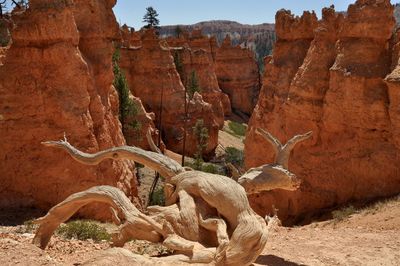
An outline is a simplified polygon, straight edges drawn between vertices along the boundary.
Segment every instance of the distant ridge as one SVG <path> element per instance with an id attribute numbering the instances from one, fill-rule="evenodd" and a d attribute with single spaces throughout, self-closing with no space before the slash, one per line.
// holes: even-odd
<path id="1" fill-rule="evenodd" d="M 213 20 L 209 21 L 205 21 L 190 25 L 176 25 L 162 26 L 160 30 L 160 34 L 162 37 L 175 36 L 177 27 L 190 32 L 195 29 L 202 29 L 203 35 L 215 36 L 220 44 L 228 34 L 231 38 L 233 45 L 241 45 L 242 47 L 246 47 L 254 51 L 260 66 L 262 68 L 264 56 L 271 54 L 274 42 L 275 42 L 275 25 L 271 23 L 267 23 L 255 25 L 242 24 L 234 21 L 224 20 Z"/>

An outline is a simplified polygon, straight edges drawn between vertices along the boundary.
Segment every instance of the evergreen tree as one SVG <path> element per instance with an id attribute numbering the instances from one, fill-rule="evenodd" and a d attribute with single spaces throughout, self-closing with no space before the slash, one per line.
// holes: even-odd
<path id="1" fill-rule="evenodd" d="M 188 82 L 187 92 L 188 92 L 189 99 L 193 99 L 195 92 L 201 93 L 201 89 L 198 83 L 197 75 L 195 71 L 192 71 Z"/>
<path id="2" fill-rule="evenodd" d="M 182 59 L 180 54 L 179 51 L 174 51 L 173 55 L 174 59 L 174 63 L 182 81 L 183 83 L 183 78 L 184 72 Z"/>
<path id="3" fill-rule="evenodd" d="M 152 7 L 147 7 L 146 9 L 146 13 L 143 18 L 143 22 L 148 24 L 143 28 L 159 28 L 159 24 L 160 22 L 158 18 L 157 18 L 159 15 L 156 10 Z"/>
<path id="4" fill-rule="evenodd" d="M 208 130 L 204 125 L 204 121 L 203 119 L 199 119 L 193 128 L 193 132 L 197 140 L 197 150 L 194 156 L 195 161 L 194 162 L 194 168 L 200 171 L 203 161 L 202 155 L 204 150 L 206 149 L 209 137 Z"/>
<path id="5" fill-rule="evenodd" d="M 141 124 L 137 120 L 132 118 L 138 115 L 139 109 L 132 100 L 129 96 L 129 89 L 127 81 L 125 76 L 123 72 L 120 68 L 118 64 L 120 57 L 120 51 L 117 49 L 113 55 L 113 62 L 114 82 L 114 86 L 118 92 L 119 98 L 119 117 L 122 127 L 123 134 L 127 137 L 127 131 L 131 129 L 137 132 L 140 132 Z M 137 136 L 138 140 L 141 136 Z"/>
<path id="6" fill-rule="evenodd" d="M 177 38 L 179 38 L 183 32 L 182 28 L 179 26 L 178 25 L 175 29 L 175 34 Z"/>
<path id="7" fill-rule="evenodd" d="M 7 1 L 9 0 L 0 0 L 0 18 L 4 17 L 3 16 L 3 13 L 10 7 L 15 6 L 19 8 L 26 7 L 28 4 L 28 0 L 23 0 L 19 1 L 13 0 Z"/>

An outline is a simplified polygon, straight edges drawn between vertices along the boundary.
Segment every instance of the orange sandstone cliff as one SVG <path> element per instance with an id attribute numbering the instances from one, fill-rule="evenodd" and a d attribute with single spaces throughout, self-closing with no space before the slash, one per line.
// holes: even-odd
<path id="1" fill-rule="evenodd" d="M 175 152 L 181 153 L 183 144 L 185 113 L 185 90 L 174 63 L 174 59 L 167 43 L 158 39 L 153 30 L 147 30 L 142 33 L 141 40 L 138 46 L 123 47 L 121 50 L 121 57 L 120 66 L 124 71 L 126 75 L 130 89 L 133 95 L 140 98 L 146 110 L 152 112 L 156 115 L 156 126 L 160 123 L 161 116 L 161 132 L 163 140 L 167 148 Z M 194 126 L 199 119 L 203 119 L 204 125 L 208 130 L 209 138 L 207 147 L 204 152 L 205 155 L 213 153 L 218 143 L 218 132 L 219 126 L 211 105 L 207 103 L 203 100 L 202 96 L 196 93 L 194 99 L 188 102 L 188 108 L 189 118 L 187 124 L 187 134 L 186 153 L 189 155 L 196 153 L 197 140 L 192 131 Z"/>
<path id="2" fill-rule="evenodd" d="M 126 144 L 118 120 L 118 96 L 112 85 L 113 80 L 111 56 L 113 50 L 111 41 L 117 37 L 118 27 L 112 11 L 115 1 L 65 1 L 31 0 L 29 7 L 25 12 L 14 15 L 15 28 L 12 32 L 12 44 L 0 69 L 0 135 L 2 140 L 0 146 L 0 205 L 9 207 L 13 206 L 30 205 L 46 209 L 61 201 L 71 194 L 96 185 L 112 185 L 122 189 L 132 200 L 137 196 L 136 179 L 133 173 L 133 165 L 126 161 L 106 161 L 97 166 L 83 166 L 67 156 L 65 152 L 44 147 L 41 141 L 61 139 L 65 133 L 70 143 L 86 152 L 95 152 L 103 149 Z"/>
<path id="3" fill-rule="evenodd" d="M 259 70 L 256 62 L 254 53 L 251 50 L 231 45 L 231 41 L 229 36 L 227 36 L 221 46 L 217 49 L 215 61 L 216 61 L 216 71 L 219 85 L 222 91 L 229 95 L 233 111 L 236 110 L 248 115 L 251 115 L 257 101 L 261 85 Z"/>
<path id="4" fill-rule="evenodd" d="M 220 90 L 218 83 L 213 55 L 213 51 L 212 42 L 215 40 L 201 35 L 201 31 L 193 31 L 190 37 L 182 35 L 180 38 L 169 38 L 167 41 L 171 47 L 171 51 L 174 57 L 175 64 L 178 64 L 177 69 L 184 85 L 189 84 L 192 77 L 192 72 L 196 75 L 201 92 L 204 101 L 212 105 L 214 113 L 221 128 L 223 127 L 225 115 L 231 115 L 231 107 L 229 97 Z"/>
<path id="5" fill-rule="evenodd" d="M 314 132 L 313 139 L 295 148 L 289 166 L 291 170 L 303 179 L 303 183 L 299 191 L 293 192 L 278 191 L 262 193 L 251 198 L 252 205 L 260 213 L 269 212 L 272 205 L 280 209 L 279 216 L 289 222 L 294 221 L 318 210 L 344 204 L 348 202 L 366 200 L 395 194 L 400 192 L 398 125 L 399 121 L 398 72 L 396 63 L 392 73 L 384 80 L 391 70 L 390 40 L 394 25 L 393 8 L 388 0 L 358 0 L 355 4 L 350 5 L 346 17 L 335 14 L 333 9 L 324 9 L 322 21 L 317 22 L 314 14 L 306 13 L 300 18 L 296 18 L 286 11 L 279 11 L 276 18 L 277 42 L 273 55 L 266 67 L 264 82 L 259 101 L 251 119 L 245 145 L 246 165 L 250 167 L 271 161 L 272 150 L 267 142 L 255 134 L 255 128 L 260 127 L 266 129 L 276 136 L 283 142 L 294 135 L 312 130 Z"/>

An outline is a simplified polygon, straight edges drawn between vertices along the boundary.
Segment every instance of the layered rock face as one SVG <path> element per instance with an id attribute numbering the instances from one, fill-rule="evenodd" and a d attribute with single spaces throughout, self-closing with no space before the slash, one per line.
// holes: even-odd
<path id="1" fill-rule="evenodd" d="M 393 38 L 394 44 L 392 50 L 392 71 L 385 79 L 388 89 L 389 102 L 390 104 L 388 110 L 391 123 L 391 129 L 394 143 L 399 150 L 400 148 L 400 59 L 400 33 L 398 29 Z"/>
<path id="2" fill-rule="evenodd" d="M 7 51 L 10 40 L 10 36 L 9 31 L 10 23 L 9 19 L 4 18 L 0 18 L 0 65 L 1 65 Z"/>
<path id="3" fill-rule="evenodd" d="M 219 87 L 215 67 L 213 55 L 213 49 L 210 43 L 215 40 L 201 35 L 200 31 L 194 31 L 191 36 L 183 36 L 177 39 L 169 38 L 167 41 L 171 47 L 175 62 L 182 81 L 187 87 L 194 72 L 197 79 L 204 101 L 211 104 L 219 125 L 223 127 L 225 115 L 231 115 L 231 107 L 229 98 Z"/>
<path id="4" fill-rule="evenodd" d="M 151 150 L 150 144 L 147 139 L 147 134 L 151 134 L 154 143 L 157 145 L 159 140 L 159 132 L 156 128 L 154 123 L 155 119 L 155 113 L 148 113 L 145 109 L 140 99 L 131 95 L 130 97 L 136 108 L 137 112 L 134 116 L 128 117 L 126 123 L 135 123 L 139 126 L 135 127 L 129 127 L 124 133 L 125 138 L 128 145 L 133 146 L 139 147 L 146 150 Z M 159 146 L 161 150 L 165 150 L 165 146 L 162 140 Z"/>
<path id="5" fill-rule="evenodd" d="M 125 23 L 121 28 L 121 46 L 129 48 L 141 46 L 141 37 L 139 32 L 136 32 L 133 28 L 129 28 Z"/>
<path id="6" fill-rule="evenodd" d="M 161 121 L 163 139 L 168 149 L 180 153 L 182 153 L 185 116 L 185 90 L 175 66 L 168 44 L 164 41 L 160 41 L 152 30 L 148 30 L 143 33 L 141 40 L 141 46 L 121 49 L 121 57 L 120 66 L 125 72 L 132 94 L 141 99 L 146 110 L 155 113 L 157 126 Z M 208 129 L 209 137 L 207 148 L 205 149 L 204 154 L 209 154 L 214 152 L 218 142 L 218 132 L 219 126 L 211 105 L 205 102 L 199 94 L 195 94 L 195 98 L 188 103 L 189 120 L 187 123 L 187 138 L 186 153 L 192 155 L 196 152 L 197 140 L 192 131 L 194 126 L 199 119 L 203 119 L 205 127 Z"/>
<path id="7" fill-rule="evenodd" d="M 314 134 L 312 140 L 295 148 L 289 168 L 304 180 L 300 190 L 295 192 L 276 191 L 259 194 L 251 199 L 254 207 L 259 213 L 267 213 L 273 203 L 279 210 L 280 216 L 288 222 L 324 208 L 340 205 L 350 201 L 366 200 L 395 194 L 400 191 L 399 160 L 400 149 L 396 140 L 398 121 L 397 72 L 395 68 L 386 80 L 390 91 L 383 80 L 390 71 L 391 62 L 389 42 L 395 22 L 393 18 L 393 8 L 388 0 L 360 0 L 349 7 L 346 18 L 336 14 L 332 8 L 323 10 L 323 18 L 317 25 L 315 15 L 306 13 L 300 18 L 295 18 L 285 11 L 278 11 L 276 29 L 278 38 L 273 57 L 267 66 L 263 88 L 255 111 L 251 119 L 245 146 L 247 168 L 271 161 L 272 150 L 268 143 L 255 134 L 255 128 L 260 127 L 266 129 L 284 142 L 291 136 L 312 130 Z"/>
<path id="8" fill-rule="evenodd" d="M 7 48 L 0 47 L 0 67 L 3 63 L 3 61 L 5 57 L 7 50 Z"/>
<path id="9" fill-rule="evenodd" d="M 132 171 L 134 166 L 128 161 L 106 161 L 97 166 L 84 166 L 67 157 L 65 152 L 46 148 L 40 142 L 61 139 L 64 134 L 73 145 L 87 152 L 96 152 L 103 149 L 126 144 L 118 120 L 118 96 L 112 85 L 113 79 L 111 64 L 112 45 L 111 40 L 115 39 L 118 28 L 112 11 L 115 1 L 69 1 L 31 0 L 29 7 L 24 13 L 14 15 L 13 19 L 17 26 L 12 32 L 12 44 L 0 69 L 0 135 L 2 140 L 0 146 L 0 205 L 9 207 L 13 206 L 30 205 L 46 209 L 61 201 L 71 194 L 98 185 L 112 185 L 121 189 L 132 199 L 137 196 L 136 179 Z"/>
<path id="10" fill-rule="evenodd" d="M 231 101 L 232 109 L 239 111 L 248 115 L 251 115 L 257 100 L 261 84 L 259 72 L 257 64 L 255 60 L 253 52 L 247 49 L 244 49 L 238 46 L 232 47 L 230 39 L 228 35 L 216 53 L 216 71 L 219 85 L 222 91 L 229 95 Z"/>

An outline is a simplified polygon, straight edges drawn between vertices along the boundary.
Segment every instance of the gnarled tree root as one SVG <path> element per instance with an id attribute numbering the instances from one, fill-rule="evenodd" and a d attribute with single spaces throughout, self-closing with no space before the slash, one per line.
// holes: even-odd
<path id="1" fill-rule="evenodd" d="M 79 209 L 88 204 L 95 202 L 99 202 L 107 204 L 113 209 L 116 216 L 117 221 L 124 221 L 119 227 L 118 232 L 113 235 L 113 245 L 121 247 L 128 241 L 132 239 L 146 240 L 155 243 L 162 243 L 167 247 L 172 249 L 179 253 L 176 257 L 179 261 L 194 263 L 210 263 L 214 260 L 216 248 L 207 248 L 197 242 L 186 239 L 174 233 L 170 228 L 178 226 L 169 224 L 165 221 L 161 224 L 151 217 L 140 212 L 119 189 L 109 186 L 98 186 L 72 195 L 62 202 L 51 209 L 46 216 L 39 218 L 34 222 L 40 225 L 32 242 L 44 250 L 47 246 L 54 232 L 60 224 L 66 221 L 76 213 Z M 164 207 L 164 213 L 168 209 L 176 209 L 177 214 L 181 213 L 176 205 L 169 207 Z M 155 211 L 156 215 L 160 212 Z M 188 226 L 184 223 L 182 226 Z"/>

